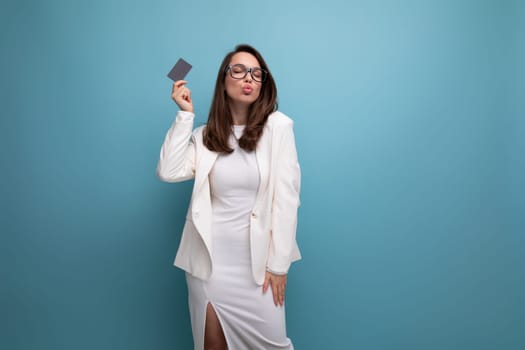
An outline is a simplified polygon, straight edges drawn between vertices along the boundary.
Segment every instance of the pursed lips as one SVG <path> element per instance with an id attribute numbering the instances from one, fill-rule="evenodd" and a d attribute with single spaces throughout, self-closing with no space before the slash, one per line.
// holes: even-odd
<path id="1" fill-rule="evenodd" d="M 242 89 L 243 93 L 247 94 L 251 94 L 249 93 L 253 92 L 253 87 L 248 84 L 246 84 L 242 86 Z"/>

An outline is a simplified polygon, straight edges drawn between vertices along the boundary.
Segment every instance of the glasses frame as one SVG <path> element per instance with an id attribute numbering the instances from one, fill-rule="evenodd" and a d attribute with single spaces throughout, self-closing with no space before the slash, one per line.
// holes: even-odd
<path id="1" fill-rule="evenodd" d="M 269 74 L 266 70 L 263 69 L 258 67 L 254 67 L 248 68 L 243 64 L 237 64 L 231 65 L 231 64 L 226 67 L 225 72 L 229 71 L 229 73 L 230 77 L 236 80 L 240 80 L 245 78 L 249 72 L 251 77 L 254 81 L 262 83 L 266 81 Z M 241 77 L 234 77 L 233 75 L 232 68 L 234 67 L 243 67 L 244 69 L 244 75 Z M 263 78 L 264 79 L 260 80 L 258 78 L 254 77 L 253 72 L 258 70 L 262 72 L 263 72 Z"/>

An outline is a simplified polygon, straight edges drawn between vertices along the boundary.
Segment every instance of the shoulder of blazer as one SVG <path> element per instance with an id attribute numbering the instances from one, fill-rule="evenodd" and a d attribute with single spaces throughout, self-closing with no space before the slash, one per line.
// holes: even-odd
<path id="1" fill-rule="evenodd" d="M 280 128 L 278 129 L 293 127 L 294 121 L 289 117 L 283 113 L 279 111 L 275 111 L 269 115 L 266 125 L 267 127 L 272 128 Z"/>
<path id="2" fill-rule="evenodd" d="M 202 137 L 203 132 L 206 126 L 206 124 L 202 125 L 194 129 L 192 133 L 195 137 L 196 136 Z"/>
<path id="3" fill-rule="evenodd" d="M 206 126 L 205 124 L 194 129 L 192 133 L 192 138 L 195 140 L 198 147 L 203 146 L 203 133 Z"/>

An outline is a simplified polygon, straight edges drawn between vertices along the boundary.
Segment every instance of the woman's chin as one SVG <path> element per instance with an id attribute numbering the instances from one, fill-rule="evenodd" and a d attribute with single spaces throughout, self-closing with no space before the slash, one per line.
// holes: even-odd
<path id="1" fill-rule="evenodd" d="M 243 95 L 237 98 L 231 98 L 231 102 L 234 104 L 241 106 L 248 106 L 254 103 L 257 99 L 257 97 L 253 95 Z"/>

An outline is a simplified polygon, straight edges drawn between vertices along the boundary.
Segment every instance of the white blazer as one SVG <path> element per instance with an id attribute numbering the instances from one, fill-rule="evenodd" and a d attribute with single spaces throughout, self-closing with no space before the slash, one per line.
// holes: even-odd
<path id="1" fill-rule="evenodd" d="M 287 273 L 292 262 L 301 258 L 296 241 L 297 211 L 299 206 L 300 178 L 300 169 L 298 161 L 293 130 L 293 121 L 283 113 L 276 111 L 269 116 L 255 152 L 260 174 L 260 184 L 251 216 L 250 235 L 253 280 L 259 285 L 263 284 L 266 270 L 276 273 Z M 174 265 L 201 279 L 206 280 L 211 276 L 213 265 L 211 257 L 212 248 L 212 213 L 209 174 L 219 153 L 208 150 L 203 143 L 203 126 L 193 129 L 194 113 L 179 111 L 173 124 L 168 131 L 161 149 L 156 173 L 160 179 L 167 182 L 178 182 L 195 178 L 191 199 Z"/>

